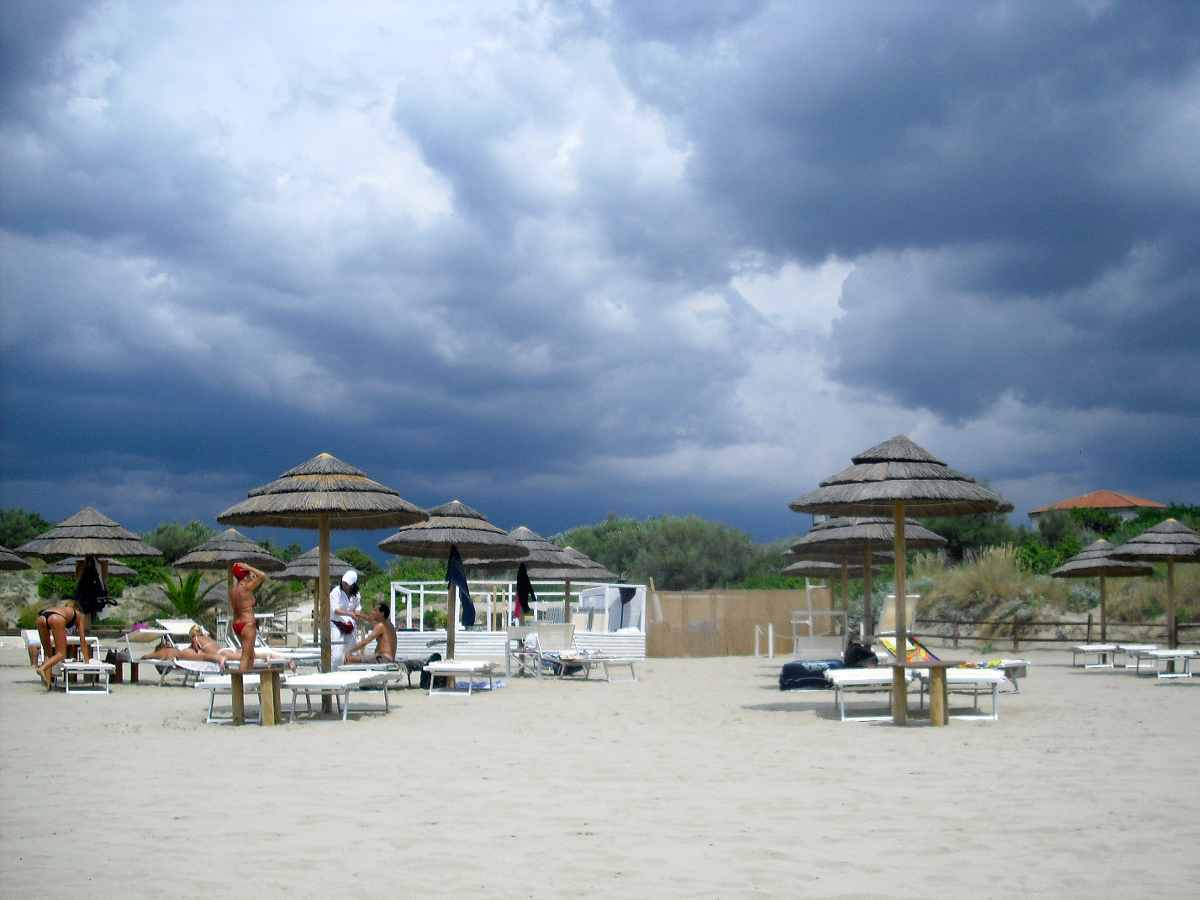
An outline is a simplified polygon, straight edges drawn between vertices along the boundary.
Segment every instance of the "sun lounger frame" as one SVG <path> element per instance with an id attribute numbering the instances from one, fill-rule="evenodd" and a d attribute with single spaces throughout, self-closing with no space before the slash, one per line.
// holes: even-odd
<path id="1" fill-rule="evenodd" d="M 1092 669 L 1103 668 L 1111 669 L 1115 667 L 1115 656 L 1117 652 L 1117 644 L 1101 643 L 1103 644 L 1087 644 L 1075 645 L 1072 649 L 1072 668 Z M 1098 660 L 1094 663 L 1087 663 L 1087 656 L 1095 655 Z M 1079 655 L 1084 655 L 1084 662 L 1081 667 L 1078 660 Z"/>
<path id="2" fill-rule="evenodd" d="M 424 671 L 430 675 L 428 695 L 452 695 L 469 697 L 473 692 L 473 679 L 475 675 L 487 675 L 490 691 L 494 690 L 494 666 L 491 662 L 458 660 L 441 660 L 426 664 Z M 468 680 L 466 693 L 456 690 L 445 689 L 435 690 L 436 677 L 464 677 Z"/>
<path id="3" fill-rule="evenodd" d="M 78 696 L 97 695 L 107 695 L 111 693 L 111 677 L 115 669 L 115 665 L 95 660 L 88 662 L 77 660 L 65 660 L 54 667 L 52 678 L 56 680 L 61 677 L 65 693 Z M 79 679 L 83 676 L 96 676 L 95 687 L 80 687 L 85 683 Z M 77 676 L 72 690 L 72 676 Z"/>
<path id="4" fill-rule="evenodd" d="M 338 680 L 327 677 L 343 674 L 344 668 L 332 673 L 318 673 L 314 675 L 292 676 L 286 679 L 282 685 L 283 690 L 292 690 L 291 721 L 296 722 L 299 694 L 304 694 L 308 713 L 313 713 L 312 694 L 333 696 L 342 721 L 347 720 L 350 709 L 350 696 L 352 692 L 359 692 L 365 687 L 382 687 L 384 705 L 382 711 L 386 714 L 390 712 L 389 686 L 392 681 L 407 673 L 398 666 L 390 669 L 361 670 L 346 672 L 344 679 Z"/>
<path id="5" fill-rule="evenodd" d="M 832 669 L 826 671 L 825 675 L 834 692 L 834 703 L 839 712 L 839 720 L 845 722 L 892 721 L 891 701 L 885 714 L 881 715 L 872 714 L 856 715 L 848 715 L 845 701 L 847 693 L 886 693 L 890 700 L 894 686 L 892 671 L 888 669 Z M 858 673 L 879 673 L 872 678 L 859 681 L 848 680 L 843 683 L 838 679 L 849 678 L 862 678 Z M 905 689 L 912 681 L 912 674 L 905 672 Z M 851 676 L 846 673 L 856 673 Z"/>

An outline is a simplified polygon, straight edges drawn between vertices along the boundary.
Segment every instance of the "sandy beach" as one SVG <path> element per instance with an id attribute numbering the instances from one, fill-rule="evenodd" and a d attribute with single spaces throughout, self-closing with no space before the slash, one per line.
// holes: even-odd
<path id="1" fill-rule="evenodd" d="M 213 897 L 244 891 L 257 896 L 621 897 L 865 896 L 1102 897 L 1174 893 L 1200 873 L 1193 848 L 1200 839 L 1200 779 L 1195 761 L 1200 680 L 1166 683 L 1118 672 L 1071 670 L 1067 653 L 1031 651 L 1034 665 L 1020 695 L 1003 695 L 999 722 L 952 722 L 948 729 L 837 722 L 829 694 L 780 694 L 775 685 L 780 660 L 741 658 L 649 660 L 637 685 L 510 680 L 502 690 L 465 699 L 398 690 L 390 716 L 364 714 L 347 722 L 309 721 L 276 729 L 204 725 L 205 694 L 190 688 L 122 684 L 108 697 L 47 696 L 28 667 L 0 667 L 0 835 L 6 896 Z"/>

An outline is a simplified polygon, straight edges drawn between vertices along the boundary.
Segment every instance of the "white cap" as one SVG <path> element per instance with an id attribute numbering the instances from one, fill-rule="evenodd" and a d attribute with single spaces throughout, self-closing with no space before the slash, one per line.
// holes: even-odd
<path id="1" fill-rule="evenodd" d="M 358 575 L 356 571 L 352 569 L 350 569 L 345 572 L 341 578 L 341 582 L 350 585 L 356 584 L 358 579 Z"/>

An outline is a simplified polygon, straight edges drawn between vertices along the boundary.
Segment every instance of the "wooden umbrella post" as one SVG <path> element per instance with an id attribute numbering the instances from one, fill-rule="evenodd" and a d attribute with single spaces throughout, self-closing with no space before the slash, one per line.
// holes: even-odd
<path id="1" fill-rule="evenodd" d="M 1167 559 L 1167 631 L 1168 645 L 1170 649 L 1176 649 L 1178 645 L 1177 638 L 1176 615 L 1176 601 L 1174 575 L 1174 560 Z M 1174 661 L 1171 659 L 1171 671 L 1174 671 Z"/>
<path id="2" fill-rule="evenodd" d="M 872 591 L 873 591 L 871 566 L 872 558 L 870 545 L 868 544 L 864 547 L 863 596 L 864 607 L 862 628 L 864 641 L 869 645 L 873 642 L 875 631 Z"/>
<path id="3" fill-rule="evenodd" d="M 446 659 L 450 660 L 454 659 L 457 615 L 458 588 L 456 583 L 450 582 L 447 589 L 447 652 Z"/>
<path id="4" fill-rule="evenodd" d="M 843 647 L 847 643 L 848 639 L 849 594 L 848 591 L 848 562 L 844 557 L 841 562 L 843 610 L 845 614 L 842 625 Z"/>
<path id="5" fill-rule="evenodd" d="M 899 663 L 907 663 L 906 604 L 906 574 L 904 502 L 896 502 L 894 506 L 894 539 L 895 589 L 896 594 L 895 611 L 896 615 L 895 632 L 896 658 Z M 893 671 L 893 722 L 898 725 L 905 724 L 907 717 L 907 694 L 906 669 L 896 667 Z"/>
<path id="6" fill-rule="evenodd" d="M 1106 579 L 1102 574 L 1099 579 L 1100 585 L 1100 639 L 1102 643 L 1106 641 Z"/>
<path id="7" fill-rule="evenodd" d="M 570 624 L 570 602 L 571 580 L 572 579 L 568 578 L 564 580 L 564 625 Z"/>
<path id="8" fill-rule="evenodd" d="M 331 637 L 330 632 L 331 626 L 329 600 L 330 587 L 329 581 L 330 533 L 329 513 L 319 513 L 319 529 L 318 600 L 320 608 L 321 671 L 326 673 L 332 671 Z M 322 714 L 333 713 L 332 696 L 322 693 Z"/>

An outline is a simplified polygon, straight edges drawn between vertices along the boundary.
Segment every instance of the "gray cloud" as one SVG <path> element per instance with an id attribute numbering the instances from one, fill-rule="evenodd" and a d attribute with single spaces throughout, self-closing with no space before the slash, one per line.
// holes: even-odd
<path id="1" fill-rule="evenodd" d="M 1120 438 L 1132 422 L 1153 433 L 1198 434 L 1195 365 L 1197 250 L 1197 15 L 1187 6 L 865 4 L 843 8 L 733 1 L 716 4 L 558 4 L 513 10 L 469 4 L 450 16 L 391 6 L 353 11 L 313 5 L 282 34 L 275 9 L 164 5 L 148 16 L 121 6 L 23 6 L 4 23 L 0 101 L 0 401 L 0 500 L 64 515 L 91 501 L 141 527 L 165 517 L 208 518 L 246 491 L 322 448 L 343 456 L 423 504 L 459 495 L 500 521 L 551 532 L 610 513 L 696 512 L 723 517 L 768 538 L 803 525 L 783 504 L 878 438 L 909 429 L 956 465 L 1030 497 L 1090 479 L 1152 495 L 1198 490 L 1184 462 L 1200 448 L 1178 436 L 1141 458 Z"/>

